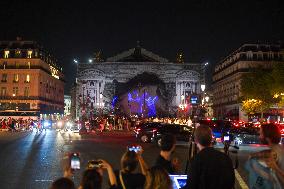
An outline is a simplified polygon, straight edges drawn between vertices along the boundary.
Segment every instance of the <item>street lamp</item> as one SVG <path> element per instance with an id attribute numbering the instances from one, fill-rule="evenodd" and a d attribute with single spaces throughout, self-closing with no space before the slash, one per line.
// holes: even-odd
<path id="1" fill-rule="evenodd" d="M 204 92 L 205 90 L 205 84 L 201 84 L 201 91 Z"/>
<path id="2" fill-rule="evenodd" d="M 94 61 L 91 59 L 89 59 L 89 63 L 92 63 Z"/>
<path id="3" fill-rule="evenodd" d="M 77 64 L 79 62 L 77 61 L 79 60 L 75 59 L 72 61 Z"/>

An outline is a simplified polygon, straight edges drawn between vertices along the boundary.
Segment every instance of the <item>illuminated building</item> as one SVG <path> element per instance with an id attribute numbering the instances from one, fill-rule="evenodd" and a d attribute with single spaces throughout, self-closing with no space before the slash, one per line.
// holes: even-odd
<path id="1" fill-rule="evenodd" d="M 214 117 L 217 117 L 219 119 L 227 118 L 234 119 L 247 120 L 247 117 L 241 109 L 241 105 L 239 99 L 241 95 L 240 91 L 241 87 L 241 79 L 243 74 L 248 73 L 254 68 L 262 67 L 264 69 L 271 69 L 274 63 L 284 63 L 284 53 L 283 48 L 279 45 L 257 44 L 244 44 L 239 48 L 224 59 L 216 66 L 213 76 L 213 103 Z"/>
<path id="2" fill-rule="evenodd" d="M 1 76 L 0 85 L 0 115 L 5 117 L 10 116 L 28 116 L 32 117 L 45 116 L 57 114 L 63 114 L 64 108 L 64 76 L 60 67 L 56 64 L 56 60 L 49 54 L 37 43 L 33 41 L 25 41 L 19 38 L 15 41 L 0 41 L 0 78 Z"/>
<path id="3" fill-rule="evenodd" d="M 67 95 L 64 95 L 64 116 L 69 116 L 71 113 L 71 96 Z"/>
<path id="4" fill-rule="evenodd" d="M 200 63 L 176 62 L 171 62 L 167 59 L 153 53 L 143 48 L 142 49 L 138 43 L 137 47 L 130 49 L 105 60 L 94 58 L 93 61 L 81 62 L 76 60 L 78 68 L 77 73 L 76 96 L 76 118 L 81 117 L 83 113 L 87 115 L 98 112 L 100 109 L 105 113 L 116 110 L 116 107 L 125 114 L 152 116 L 160 115 L 161 110 L 165 112 L 169 115 L 173 115 L 178 111 L 178 107 L 182 102 L 181 95 L 185 96 L 183 103 L 190 104 L 190 97 L 194 95 L 198 99 L 196 105 L 200 102 L 199 97 L 201 90 L 201 84 L 204 83 L 204 64 Z"/>

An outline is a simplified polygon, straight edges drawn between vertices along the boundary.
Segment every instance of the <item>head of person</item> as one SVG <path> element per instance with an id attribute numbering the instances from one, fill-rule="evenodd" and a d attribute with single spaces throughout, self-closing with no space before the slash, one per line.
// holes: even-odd
<path id="1" fill-rule="evenodd" d="M 279 144 L 279 143 L 281 139 L 281 133 L 277 125 L 273 124 L 262 124 L 260 128 L 260 133 L 259 137 L 261 142 L 264 144 Z"/>
<path id="2" fill-rule="evenodd" d="M 176 137 L 173 135 L 168 134 L 163 136 L 162 136 L 161 140 L 160 147 L 162 151 L 173 152 L 175 148 L 176 141 Z"/>
<path id="3" fill-rule="evenodd" d="M 209 147 L 212 145 L 212 131 L 210 127 L 206 125 L 200 125 L 200 126 L 196 128 L 194 135 L 194 139 L 196 144 L 200 151 L 202 148 Z"/>
<path id="4" fill-rule="evenodd" d="M 54 181 L 51 186 L 50 189 L 75 189 L 75 185 L 74 185 L 73 181 L 67 178 L 63 177 L 64 178 L 60 178 Z"/>
<path id="5" fill-rule="evenodd" d="M 81 180 L 80 187 L 80 189 L 101 189 L 102 187 L 103 178 L 101 174 L 95 169 L 88 169 L 84 171 L 83 176 Z"/>
<path id="6" fill-rule="evenodd" d="M 159 166 L 154 166 L 149 170 L 149 174 L 147 174 L 146 178 L 145 189 L 172 189 L 172 183 L 170 178 L 166 170 L 163 168 Z"/>
<path id="7" fill-rule="evenodd" d="M 128 172 L 129 173 L 134 172 L 138 165 L 138 157 L 136 153 L 137 152 L 132 151 L 128 151 L 124 153 L 121 159 L 121 167 L 124 172 Z"/>

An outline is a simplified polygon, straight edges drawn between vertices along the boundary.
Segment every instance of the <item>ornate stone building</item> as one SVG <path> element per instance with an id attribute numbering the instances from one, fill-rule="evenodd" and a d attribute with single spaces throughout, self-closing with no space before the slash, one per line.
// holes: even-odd
<path id="1" fill-rule="evenodd" d="M 248 117 L 243 113 L 239 99 L 241 96 L 241 79 L 243 74 L 250 73 L 253 69 L 258 68 L 266 69 L 270 70 L 275 63 L 284 63 L 284 53 L 282 45 L 264 44 L 245 44 L 222 60 L 220 62 L 215 68 L 213 76 L 213 105 L 214 117 L 217 117 L 219 119 L 227 118 L 234 119 L 238 120 L 238 119 L 247 121 Z"/>
<path id="2" fill-rule="evenodd" d="M 190 97 L 194 95 L 199 97 L 201 91 L 200 87 L 204 82 L 204 64 L 198 63 L 178 63 L 170 62 L 166 59 L 159 56 L 143 48 L 138 45 L 137 47 L 121 53 L 113 57 L 107 58 L 106 61 L 96 61 L 97 57 L 92 63 L 79 63 L 77 68 L 76 101 L 76 117 L 79 118 L 85 113 L 89 115 L 93 113 L 105 113 L 109 111 L 113 111 L 116 98 L 120 97 L 122 102 L 125 95 L 127 105 L 134 107 L 131 95 L 134 95 L 136 89 L 140 91 L 136 95 L 134 101 L 141 97 L 141 109 L 146 106 L 145 110 L 149 104 L 147 100 L 154 100 L 150 96 L 151 91 L 154 91 L 153 95 L 159 96 L 160 106 L 169 113 L 175 111 L 180 104 L 190 104 Z M 120 106 L 121 109 L 127 109 L 127 106 Z M 157 88 L 149 87 L 153 85 L 159 86 Z M 132 112 L 130 107 L 130 113 L 140 113 L 136 111 Z M 123 112 L 129 114 L 127 110 Z M 128 92 L 128 101 L 126 95 Z"/>
<path id="3" fill-rule="evenodd" d="M 0 41 L 0 75 L 1 79 L 0 84 L 0 116 L 6 117 L 15 116 L 37 117 L 41 116 L 44 117 L 58 115 L 58 114 L 62 115 L 64 111 L 64 75 L 55 58 L 48 53 L 36 41 L 28 41 L 17 38 L 17 40 L 11 41 Z"/>

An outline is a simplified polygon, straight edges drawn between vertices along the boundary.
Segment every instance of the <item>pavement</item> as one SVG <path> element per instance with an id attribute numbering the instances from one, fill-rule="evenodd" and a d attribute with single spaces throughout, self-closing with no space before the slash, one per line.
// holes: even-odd
<path id="1" fill-rule="evenodd" d="M 87 135 L 81 135 L 71 132 L 60 132 L 51 130 L 40 132 L 0 132 L 0 163 L 0 189 L 18 189 L 48 188 L 53 180 L 62 176 L 62 169 L 61 160 L 64 154 L 71 152 L 79 152 L 81 159 L 81 170 L 75 172 L 73 179 L 78 187 L 80 178 L 89 159 L 105 159 L 116 169 L 120 169 L 120 158 L 125 151 L 127 146 L 138 142 L 133 136 L 133 132 L 115 131 L 99 133 L 94 133 Z M 243 167 L 244 163 L 250 153 L 265 148 L 261 146 L 245 146 L 239 150 L 238 156 L 241 164 L 236 173 L 237 183 L 235 188 L 247 188 L 238 183 L 247 183 L 247 175 Z M 142 143 L 141 145 L 144 150 L 143 157 L 149 166 L 154 165 L 155 160 L 159 153 L 159 149 L 156 144 Z M 180 159 L 182 169 L 180 174 L 184 173 L 185 166 L 187 157 L 188 147 L 186 143 L 178 143 L 174 156 Z M 107 176 L 105 173 L 104 178 L 104 187 L 108 184 Z M 222 145 L 217 147 L 221 149 Z"/>

